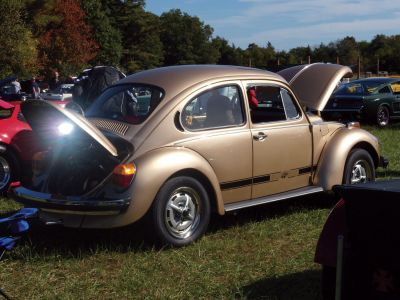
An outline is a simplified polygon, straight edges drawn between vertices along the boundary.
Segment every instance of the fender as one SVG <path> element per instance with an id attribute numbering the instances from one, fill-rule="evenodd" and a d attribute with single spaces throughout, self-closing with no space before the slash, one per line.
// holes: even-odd
<path id="1" fill-rule="evenodd" d="M 99 228 L 124 226 L 132 223 L 142 218 L 150 208 L 159 190 L 168 179 L 177 174 L 182 174 L 182 170 L 186 174 L 185 170 L 189 172 L 194 172 L 203 174 L 205 178 L 208 178 L 215 195 L 210 195 L 211 202 L 215 197 L 216 206 L 219 214 L 224 214 L 224 206 L 218 180 L 210 164 L 199 154 L 187 148 L 181 147 L 165 147 L 150 151 L 133 160 L 138 170 L 131 186 L 132 196 L 131 203 L 126 212 L 118 216 L 104 216 L 100 217 L 90 216 L 85 216 L 82 227 L 92 227 Z"/>
<path id="2" fill-rule="evenodd" d="M 346 236 L 346 224 L 345 205 L 345 201 L 342 199 L 337 202 L 337 203 L 331 211 L 325 223 L 318 240 L 314 260 L 314 262 L 335 268 L 337 259 L 337 239 L 338 235 Z"/>
<path id="3" fill-rule="evenodd" d="M 333 133 L 334 136 L 330 138 L 329 142 L 324 148 L 321 155 L 313 181 L 317 185 L 321 186 L 325 190 L 331 190 L 333 185 L 342 184 L 345 165 L 346 160 L 351 150 L 357 147 L 367 150 L 370 154 L 374 162 L 376 168 L 379 162 L 379 154 L 380 152 L 377 138 L 368 132 L 358 128 L 353 128 L 341 127 Z M 339 162 L 345 162 L 343 163 L 337 163 Z"/>

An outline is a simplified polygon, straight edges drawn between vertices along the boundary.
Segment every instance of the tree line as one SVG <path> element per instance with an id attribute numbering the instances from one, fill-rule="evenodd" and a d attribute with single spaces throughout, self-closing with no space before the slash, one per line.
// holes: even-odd
<path id="1" fill-rule="evenodd" d="M 223 37 L 213 36 L 213 28 L 196 17 L 175 8 L 158 16 L 145 10 L 145 0 L 0 0 L 0 34 L 2 43 L 0 49 L 0 77 L 12 74 L 24 77 L 40 74 L 47 75 L 53 70 L 57 70 L 65 76 L 79 73 L 84 68 L 95 65 L 114 65 L 129 74 L 141 70 L 162 66 L 182 64 L 223 64 L 249 66 L 271 70 L 275 70 L 292 65 L 311 62 L 325 62 L 338 63 L 351 66 L 356 71 L 377 73 L 380 69 L 394 74 L 400 72 L 400 35 L 377 35 L 370 41 L 358 41 L 352 36 L 317 46 L 298 47 L 285 51 L 277 51 L 268 40 L 263 47 L 251 42 L 246 49 L 238 48 Z"/>

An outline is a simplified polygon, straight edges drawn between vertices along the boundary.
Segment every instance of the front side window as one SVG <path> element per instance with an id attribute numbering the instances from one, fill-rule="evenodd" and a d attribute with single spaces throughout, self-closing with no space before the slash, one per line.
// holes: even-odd
<path id="1" fill-rule="evenodd" d="M 162 100 L 164 96 L 164 92 L 158 87 L 136 84 L 124 84 L 114 86 L 104 91 L 88 109 L 85 114 L 87 117 L 111 119 L 129 123 L 132 124 L 140 124 L 150 115 Z"/>
<path id="2" fill-rule="evenodd" d="M 263 123 L 296 119 L 300 117 L 300 111 L 293 97 L 288 90 L 285 89 L 278 86 L 270 85 L 249 85 L 247 88 L 247 92 L 252 123 Z"/>
<path id="3" fill-rule="evenodd" d="M 189 130 L 201 130 L 205 129 L 227 127 L 240 125 L 244 123 L 244 118 L 242 100 L 238 87 L 234 85 L 217 88 L 204 92 L 189 101 L 184 108 L 181 115 L 181 122 L 184 127 Z"/>

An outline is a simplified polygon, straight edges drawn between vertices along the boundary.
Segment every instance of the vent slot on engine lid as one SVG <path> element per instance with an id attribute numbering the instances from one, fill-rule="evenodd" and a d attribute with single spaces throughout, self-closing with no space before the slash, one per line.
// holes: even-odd
<path id="1" fill-rule="evenodd" d="M 96 127 L 110 131 L 124 136 L 130 127 L 126 124 L 121 122 L 110 120 L 100 119 L 94 118 L 90 118 L 90 122 L 96 126 Z"/>

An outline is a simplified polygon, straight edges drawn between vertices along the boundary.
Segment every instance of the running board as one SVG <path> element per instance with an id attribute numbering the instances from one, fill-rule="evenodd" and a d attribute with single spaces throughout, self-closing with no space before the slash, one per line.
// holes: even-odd
<path id="1" fill-rule="evenodd" d="M 323 188 L 321 187 L 311 186 L 313 187 L 307 187 L 294 190 L 265 197 L 263 197 L 251 200 L 242 201 L 235 203 L 226 204 L 224 208 L 226 212 L 259 205 L 278 201 L 297 197 L 316 193 L 323 192 Z"/>

